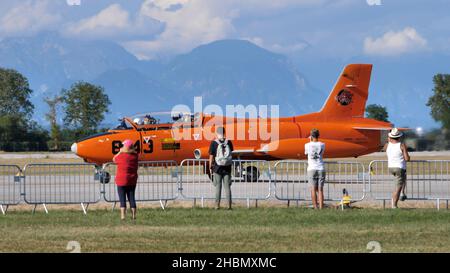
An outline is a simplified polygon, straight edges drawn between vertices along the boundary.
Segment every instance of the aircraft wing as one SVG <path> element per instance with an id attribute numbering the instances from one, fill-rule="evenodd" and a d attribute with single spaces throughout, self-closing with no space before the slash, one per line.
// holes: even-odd
<path id="1" fill-rule="evenodd" d="M 387 130 L 389 131 L 393 128 L 389 127 L 352 127 L 353 129 L 360 130 L 371 130 L 382 131 Z"/>
<path id="2" fill-rule="evenodd" d="M 254 153 L 255 151 L 256 150 L 252 147 L 235 147 L 237 148 L 233 150 L 232 153 L 233 154 L 239 155 L 240 154 L 245 154 Z"/>
<path id="3" fill-rule="evenodd" d="M 353 129 L 360 130 L 367 130 L 384 131 L 389 131 L 393 128 L 389 127 L 352 127 Z M 410 128 L 396 128 L 401 131 L 406 131 L 411 130 Z"/>
<path id="4" fill-rule="evenodd" d="M 250 154 L 254 153 L 255 152 L 255 148 L 253 147 L 235 147 L 235 148 L 232 152 L 233 155 Z M 209 157 L 208 153 L 209 147 L 201 147 L 203 148 L 198 148 L 194 150 L 194 155 L 196 159 L 202 158 L 206 158 L 208 155 Z"/>

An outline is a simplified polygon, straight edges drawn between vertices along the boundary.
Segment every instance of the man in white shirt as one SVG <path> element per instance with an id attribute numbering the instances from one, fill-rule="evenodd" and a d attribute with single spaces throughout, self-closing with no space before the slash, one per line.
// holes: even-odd
<path id="1" fill-rule="evenodd" d="M 407 176 L 406 171 L 406 162 L 411 160 L 407 150 L 407 146 L 402 142 L 403 133 L 398 130 L 397 128 L 393 128 L 388 135 L 388 143 L 384 146 L 384 150 L 386 151 L 388 159 L 388 167 L 389 171 L 395 178 L 396 187 L 393 193 L 392 198 L 392 208 L 398 208 L 398 203 L 399 199 L 404 202 L 407 198 L 405 193 Z"/>
<path id="2" fill-rule="evenodd" d="M 324 200 L 323 188 L 325 181 L 325 174 L 326 176 L 323 160 L 323 155 L 325 148 L 325 144 L 319 141 L 319 130 L 312 128 L 310 136 L 310 142 L 305 144 L 305 153 L 308 158 L 308 166 L 307 170 L 308 176 L 308 182 L 310 186 L 313 206 L 316 210 L 318 206 L 321 210 L 323 208 Z M 318 205 L 317 198 L 317 192 L 318 194 L 319 203 Z"/>

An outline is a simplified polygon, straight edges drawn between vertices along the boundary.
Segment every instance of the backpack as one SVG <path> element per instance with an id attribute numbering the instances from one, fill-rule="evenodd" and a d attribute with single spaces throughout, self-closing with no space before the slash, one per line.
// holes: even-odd
<path id="1" fill-rule="evenodd" d="M 218 166 L 228 166 L 232 164 L 232 158 L 230 146 L 228 143 L 228 140 L 225 140 L 222 144 L 219 140 L 215 140 L 218 145 L 215 157 L 215 161 Z"/>

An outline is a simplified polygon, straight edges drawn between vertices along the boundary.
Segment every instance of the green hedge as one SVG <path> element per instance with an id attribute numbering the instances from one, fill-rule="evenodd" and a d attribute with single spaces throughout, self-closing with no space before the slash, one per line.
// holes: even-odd
<path id="1" fill-rule="evenodd" d="M 54 147 L 54 141 L 49 141 L 47 142 L 4 142 L 0 143 L 0 151 L 11 152 L 28 152 L 51 151 L 70 151 L 70 148 L 73 142 L 60 142 L 59 145 L 59 149 L 56 150 L 52 148 Z"/>
<path id="2" fill-rule="evenodd" d="M 62 141 L 64 142 L 59 142 L 59 149 L 55 150 L 58 151 L 70 151 L 71 149 L 71 145 L 75 142 Z M 53 141 L 48 141 L 47 143 L 49 151 L 55 151 L 54 148 L 55 146 Z"/>

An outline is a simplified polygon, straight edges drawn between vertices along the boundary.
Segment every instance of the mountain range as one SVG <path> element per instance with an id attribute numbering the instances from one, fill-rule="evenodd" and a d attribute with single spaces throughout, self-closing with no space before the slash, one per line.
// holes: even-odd
<path id="1" fill-rule="evenodd" d="M 118 118 L 136 113 L 155 111 L 170 111 L 175 104 L 185 104 L 193 109 L 194 96 L 203 96 L 203 107 L 208 104 L 217 104 L 225 109 L 225 105 L 278 105 L 282 116 L 305 113 L 319 110 L 329 93 L 342 68 L 326 70 L 313 62 L 309 62 L 311 70 L 301 72 L 297 67 L 309 67 L 296 65 L 286 56 L 268 51 L 246 40 L 220 40 L 194 48 L 191 52 L 176 56 L 167 61 L 155 61 L 139 60 L 116 43 L 107 41 L 84 41 L 65 38 L 56 33 L 49 32 L 30 37 L 7 38 L 0 41 L 0 66 L 15 69 L 27 77 L 34 92 L 31 100 L 35 105 L 34 119 L 45 125 L 44 114 L 48 109 L 43 101 L 44 97 L 55 94 L 63 88 L 68 88 L 77 81 L 86 81 L 103 86 L 112 103 L 104 124 L 113 125 Z M 393 84 L 387 84 L 378 82 L 374 85 L 382 92 L 370 93 L 369 102 L 378 102 L 389 107 L 391 120 L 410 126 L 429 122 L 430 118 L 427 113 L 420 113 L 427 118 L 419 118 L 416 112 L 411 115 L 417 117 L 413 122 L 403 110 L 415 105 L 423 112 L 427 110 L 422 101 L 432 93 L 423 94 L 423 85 L 416 84 L 417 90 L 404 90 L 409 88 L 408 83 L 391 77 Z M 394 107 L 386 98 L 399 101 Z M 378 71 L 374 75 L 383 77 L 384 73 Z M 368 62 L 355 58 L 355 62 Z M 402 90 L 394 90 L 397 86 Z M 387 61 L 386 67 L 391 67 Z M 416 82 L 417 78 L 410 81 Z"/>

